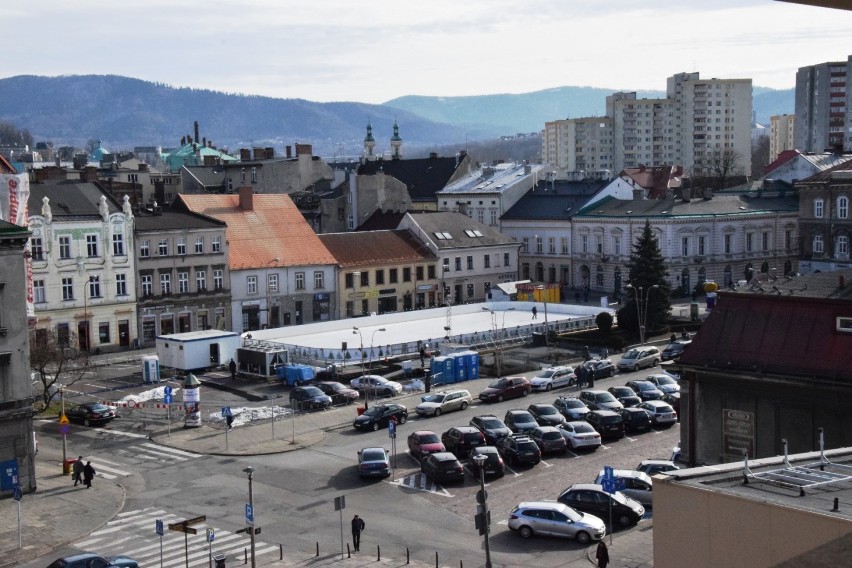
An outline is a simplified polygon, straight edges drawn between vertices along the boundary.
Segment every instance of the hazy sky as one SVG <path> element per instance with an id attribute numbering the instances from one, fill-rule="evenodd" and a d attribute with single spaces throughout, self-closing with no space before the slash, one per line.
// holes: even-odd
<path id="1" fill-rule="evenodd" d="M 114 74 L 180 86 L 317 101 L 352 101 L 379 103 L 403 95 L 453 96 L 527 92 L 569 85 L 635 90 L 664 90 L 666 77 L 682 71 L 699 71 L 704 78 L 752 78 L 754 86 L 793 88 L 797 67 L 847 58 L 852 52 L 852 12 L 763 0 L 369 0 L 182 0 L 79 0 L 3 1 L 0 10 L 3 30 L 3 76 L 38 75 Z"/>

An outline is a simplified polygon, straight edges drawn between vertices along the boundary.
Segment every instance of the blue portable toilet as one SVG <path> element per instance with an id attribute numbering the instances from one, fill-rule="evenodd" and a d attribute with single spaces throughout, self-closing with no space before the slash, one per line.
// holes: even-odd
<path id="1" fill-rule="evenodd" d="M 468 377 L 467 373 L 466 356 L 462 352 L 451 354 L 454 364 L 454 374 L 456 382 L 461 382 L 466 381 Z"/>
<path id="2" fill-rule="evenodd" d="M 456 382 L 454 367 L 454 359 L 450 356 L 441 356 L 433 360 L 434 364 L 440 375 L 438 382 L 445 384 L 450 384 Z"/>
<path id="3" fill-rule="evenodd" d="M 466 367 L 468 380 L 475 380 L 480 378 L 479 365 L 479 354 L 475 351 L 470 350 L 462 353 L 464 356 L 464 362 Z"/>
<path id="4" fill-rule="evenodd" d="M 430 372 L 432 376 L 432 380 L 433 384 L 441 384 L 446 382 L 444 379 L 444 372 L 446 357 L 442 356 L 436 356 L 431 359 L 430 366 Z"/>

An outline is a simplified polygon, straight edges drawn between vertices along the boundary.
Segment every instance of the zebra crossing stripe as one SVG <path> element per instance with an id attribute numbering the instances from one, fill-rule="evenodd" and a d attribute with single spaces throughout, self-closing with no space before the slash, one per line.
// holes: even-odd
<path id="1" fill-rule="evenodd" d="M 138 446 L 132 446 L 122 451 L 125 453 L 148 460 L 153 460 L 166 463 L 171 462 L 181 462 L 188 461 L 190 458 L 173 455 L 166 455 L 161 451 L 145 448 Z"/>
<path id="2" fill-rule="evenodd" d="M 202 456 L 202 454 L 194 453 L 181 450 L 167 446 L 163 446 L 151 443 L 144 443 L 139 445 L 145 447 L 152 448 L 159 451 L 186 457 L 191 458 L 197 458 Z"/>
<path id="3" fill-rule="evenodd" d="M 441 486 L 429 480 L 428 476 L 421 473 L 417 473 L 405 477 L 397 481 L 391 482 L 391 484 L 412 489 L 448 497 L 454 496 Z"/>
<path id="4" fill-rule="evenodd" d="M 145 439 L 149 438 L 148 434 L 141 434 L 119 430 L 113 429 L 107 430 L 98 430 L 100 432 L 122 436 L 133 438 Z"/>
<path id="5" fill-rule="evenodd" d="M 131 475 L 133 473 L 126 471 L 116 468 L 118 467 L 110 467 L 116 465 L 109 462 L 104 463 L 110 463 L 110 465 L 104 465 L 103 460 L 99 460 L 94 463 L 97 465 L 96 471 L 98 476 L 112 480 L 117 478 Z"/>

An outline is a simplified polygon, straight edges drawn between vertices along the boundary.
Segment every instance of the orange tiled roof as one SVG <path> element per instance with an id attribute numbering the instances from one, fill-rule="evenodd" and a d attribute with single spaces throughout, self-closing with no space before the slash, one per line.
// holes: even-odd
<path id="1" fill-rule="evenodd" d="M 347 267 L 368 266 L 382 264 L 413 262 L 421 262 L 425 260 L 435 260 L 435 255 L 430 251 L 407 230 L 382 230 L 378 231 L 323 234 L 318 237 L 334 255 L 340 266 Z"/>
<path id="2" fill-rule="evenodd" d="M 178 198 L 187 209 L 225 222 L 229 250 L 230 268 L 238 270 L 252 268 L 336 264 L 335 259 L 306 221 L 287 194 L 252 194 L 252 210 L 247 210 L 240 208 L 240 195 L 234 194 L 200 195 L 179 195 Z M 272 262 L 276 257 L 280 260 Z"/>

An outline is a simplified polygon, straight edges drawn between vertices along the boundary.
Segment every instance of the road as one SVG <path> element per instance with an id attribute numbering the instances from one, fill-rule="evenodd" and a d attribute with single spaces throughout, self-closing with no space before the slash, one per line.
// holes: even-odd
<path id="1" fill-rule="evenodd" d="M 355 455 L 359 448 L 378 445 L 393 449 L 387 431 L 361 432 L 349 427 L 329 431 L 320 443 L 296 452 L 242 458 L 200 455 L 159 446 L 121 422 L 109 430 L 93 428 L 76 436 L 71 454 L 82 453 L 100 465 L 99 474 L 120 479 L 128 495 L 122 514 L 102 532 L 76 543 L 73 548 L 53 554 L 53 558 L 78 550 L 92 550 L 108 554 L 121 553 L 147 559 L 143 565 L 159 566 L 159 548 L 153 525 L 156 517 L 171 522 L 204 514 L 217 535 L 213 549 L 220 545 L 229 555 L 242 557 L 246 539 L 234 531 L 245 526 L 244 505 L 248 499 L 248 481 L 243 469 L 252 465 L 256 525 L 263 528 L 257 544 L 258 559 L 278 559 L 278 545 L 307 554 L 319 547 L 324 555 L 341 551 L 341 514 L 333 510 L 334 497 L 346 495 L 346 507 L 342 517 L 344 538 L 349 541 L 349 521 L 355 513 L 365 518 L 368 527 L 362 538 L 362 550 L 374 553 L 378 544 L 386 555 L 404 557 L 407 548 L 414 559 L 433 563 L 437 551 L 442 565 L 482 565 L 482 539 L 472 525 L 478 481 L 469 475 L 462 485 L 437 486 L 419 474 L 419 464 L 407 452 L 406 436 L 412 431 L 426 429 L 439 434 L 453 426 L 466 425 L 474 414 L 494 414 L 501 418 L 509 408 L 525 408 L 533 402 L 552 402 L 558 395 L 577 391 L 569 388 L 493 404 L 476 402 L 467 410 L 426 419 L 415 415 L 412 401 L 405 401 L 411 413 L 408 423 L 398 426 L 393 478 L 381 481 L 362 481 L 357 476 Z M 509 468 L 504 478 L 488 482 L 487 489 L 492 518 L 491 551 L 495 566 L 568 565 L 585 562 L 586 548 L 570 541 L 540 538 L 526 541 L 509 531 L 505 523 L 511 508 L 523 500 L 554 499 L 571 484 L 591 482 L 605 465 L 632 469 L 644 458 L 668 458 L 679 437 L 679 427 L 609 441 L 595 452 L 549 457 L 533 468 Z M 175 533 L 167 534 L 169 555 L 165 566 L 184 566 L 183 537 Z M 205 566 L 208 550 L 201 531 L 189 544 L 195 555 L 189 565 Z M 597 381 L 595 387 L 604 389 L 655 372 L 646 370 Z M 58 442 L 54 428 L 43 426 L 42 445 L 55 452 Z M 616 531 L 614 538 L 648 528 L 651 518 L 630 529 Z M 331 411 L 353 413 L 352 407 Z M 44 566 L 42 561 L 24 566 Z"/>

